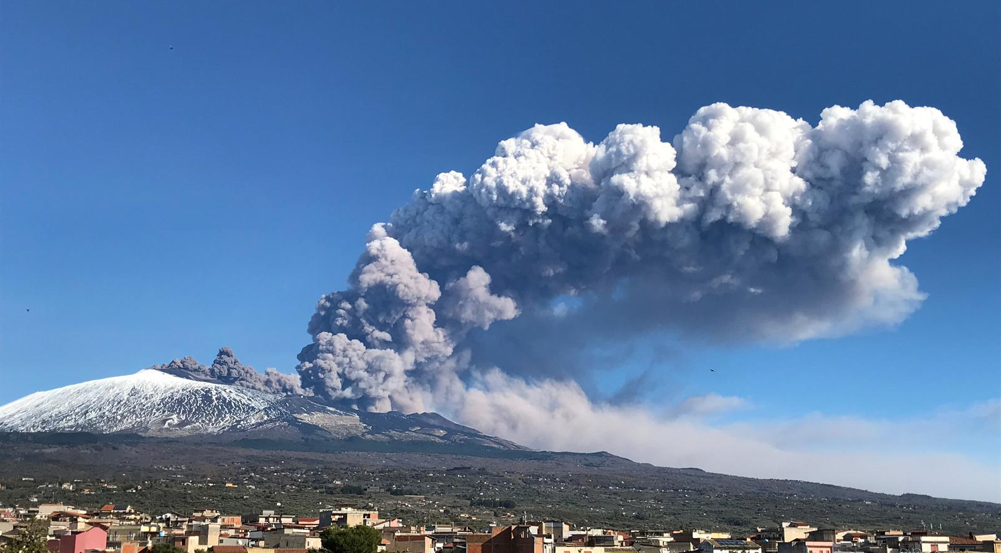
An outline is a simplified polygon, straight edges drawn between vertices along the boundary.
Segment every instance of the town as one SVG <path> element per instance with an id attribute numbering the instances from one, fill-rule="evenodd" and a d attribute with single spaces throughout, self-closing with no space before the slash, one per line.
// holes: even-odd
<path id="1" fill-rule="evenodd" d="M 745 535 L 701 529 L 666 529 L 660 531 L 583 527 L 561 520 L 534 520 L 526 516 L 511 525 L 436 523 L 414 525 L 374 509 L 343 505 L 307 514 L 284 512 L 280 506 L 250 514 L 234 514 L 208 508 L 188 513 L 142 513 L 127 504 L 112 503 L 89 509 L 58 503 L 45 503 L 32 506 L 0 507 L 0 551 L 7 553 L 45 552 L 56 553 L 305 553 L 318 549 L 343 553 L 678 553 L 687 552 L 716 553 L 924 553 L 959 551 L 1001 552 L 998 533 L 950 535 L 929 527 L 918 529 L 853 529 L 820 527 L 801 521 L 785 521 L 770 527 L 755 527 Z M 327 542 L 339 533 L 356 531 L 371 538 L 369 543 L 357 542 L 346 548 Z"/>

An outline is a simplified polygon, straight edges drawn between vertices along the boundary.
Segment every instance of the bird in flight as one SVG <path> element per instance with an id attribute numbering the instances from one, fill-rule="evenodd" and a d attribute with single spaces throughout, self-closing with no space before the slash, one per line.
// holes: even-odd
<path id="1" fill-rule="evenodd" d="M 30 308 L 28 308 L 27 307 L 26 312 L 30 312 Z"/>
<path id="2" fill-rule="evenodd" d="M 715 372 L 715 369 L 712 369 L 711 367 L 710 372 Z"/>

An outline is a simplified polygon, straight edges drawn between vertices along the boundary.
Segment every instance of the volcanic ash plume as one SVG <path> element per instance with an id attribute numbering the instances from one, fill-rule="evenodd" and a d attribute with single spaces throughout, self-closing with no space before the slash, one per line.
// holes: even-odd
<path id="1" fill-rule="evenodd" d="M 568 362 L 576 352 L 657 332 L 669 332 L 705 339 L 791 342 L 846 333 L 865 326 L 897 324 L 916 309 L 924 298 L 912 273 L 894 261 L 905 252 L 907 240 L 929 234 L 946 215 L 965 205 L 985 179 L 984 163 L 957 157 L 962 145 L 955 123 L 934 108 L 912 108 L 897 100 L 880 107 L 868 101 L 855 110 L 836 106 L 824 110 L 816 127 L 777 111 L 715 104 L 700 109 L 672 142 L 663 141 L 658 127 L 621 124 L 598 144 L 588 142 L 565 124 L 536 126 L 499 144 L 495 154 L 468 178 L 457 172 L 440 173 L 429 190 L 420 190 L 384 224 L 374 225 L 347 290 L 323 296 L 307 329 L 314 340 L 300 352 L 298 369 L 303 388 L 332 401 L 369 410 L 423 410 L 452 404 L 481 370 L 521 371 L 539 377 L 588 369 Z M 519 367 L 519 359 L 532 359 L 531 367 Z"/>
<path id="2" fill-rule="evenodd" d="M 177 359 L 165 364 L 155 365 L 149 368 L 187 377 L 193 377 L 197 379 L 236 385 L 247 388 L 283 395 L 301 394 L 306 393 L 300 385 L 299 375 L 284 374 L 270 367 L 264 373 L 260 373 L 251 366 L 244 365 L 236 358 L 233 350 L 227 346 L 219 350 L 216 358 L 210 366 L 201 365 L 192 357 Z"/>

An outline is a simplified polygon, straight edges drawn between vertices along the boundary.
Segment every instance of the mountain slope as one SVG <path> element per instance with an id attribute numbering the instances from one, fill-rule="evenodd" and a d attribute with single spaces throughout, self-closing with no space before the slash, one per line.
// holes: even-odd
<path id="1" fill-rule="evenodd" d="M 433 446 L 467 446 L 509 450 L 525 449 L 516 444 L 485 435 L 434 414 L 370 413 L 334 408 L 307 397 L 280 395 L 154 369 L 145 369 L 134 374 L 91 381 L 33 394 L 0 407 L 0 432 L 29 433 L 60 432 L 81 432 L 97 434 L 130 433 L 145 436 L 174 437 L 209 437 L 217 441 L 264 440 L 273 445 L 301 448 L 305 441 L 310 448 L 331 449 L 330 443 L 346 440 L 363 440 L 387 446 L 418 443 Z"/>
<path id="2" fill-rule="evenodd" d="M 429 509 L 440 521 L 467 524 L 512 523 L 525 514 L 588 526 L 649 529 L 707 528 L 747 535 L 758 526 L 772 526 L 783 520 L 800 519 L 832 529 L 915 529 L 930 521 L 954 533 L 998 531 L 1001 505 L 904 494 L 899 496 L 808 482 L 748 478 L 710 473 L 695 469 L 664 468 L 630 462 L 614 455 L 480 449 L 476 455 L 456 454 L 461 448 L 441 448 L 437 453 L 345 448 L 341 451 L 279 450 L 244 447 L 242 442 L 215 443 L 196 437 L 178 439 L 116 434 L 0 434 L 0 504 L 27 504 L 31 499 L 91 506 L 124 500 L 145 511 L 194 510 L 209 505 L 231 513 L 273 508 L 278 499 L 287 513 L 315 513 L 320 506 L 375 503 L 383 511 L 415 523 L 427 520 Z M 76 492 L 61 489 L 58 483 L 81 479 Z M 148 480 L 141 493 L 129 494 L 124 488 Z M 340 488 L 346 484 L 365 488 L 363 496 Z M 514 501 L 515 509 L 497 508 L 495 500 Z M 96 495 L 79 495 L 80 487 L 92 488 Z M 98 479 L 117 484 L 118 489 L 104 487 Z M 235 489 L 218 485 L 224 481 L 239 485 Z"/>
<path id="3" fill-rule="evenodd" d="M 147 369 L 131 375 L 107 378 L 35 393 L 0 408 L 0 430 L 19 432 L 73 431 L 99 433 L 131 432 L 146 435 L 184 435 L 217 433 L 250 417 L 277 401 L 278 397 L 268 393 L 218 384 L 185 379 L 159 371 Z"/>

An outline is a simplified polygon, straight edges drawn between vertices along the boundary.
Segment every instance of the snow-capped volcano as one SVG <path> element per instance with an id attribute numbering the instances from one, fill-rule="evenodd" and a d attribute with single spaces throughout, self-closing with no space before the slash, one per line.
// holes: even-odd
<path id="1" fill-rule="evenodd" d="M 272 394 L 239 387 L 187 379 L 152 369 L 145 369 L 131 375 L 107 378 L 35 393 L 0 408 L 0 430 L 17 432 L 70 431 L 101 433 L 129 432 L 144 434 L 194 434 L 217 433 L 240 423 L 276 403 L 281 397 Z"/>
<path id="2" fill-rule="evenodd" d="M 524 449 L 515 444 L 482 434 L 472 429 L 455 424 L 435 414 L 370 413 L 335 408 L 303 396 L 276 394 L 230 384 L 201 380 L 152 368 L 125 376 L 106 378 L 35 393 L 0 407 L 0 432 L 84 432 L 96 434 L 125 433 L 149 436 L 210 436 L 227 439 L 310 440 L 341 440 L 357 438 L 384 443 L 398 442 L 469 445 L 503 449 Z"/>

